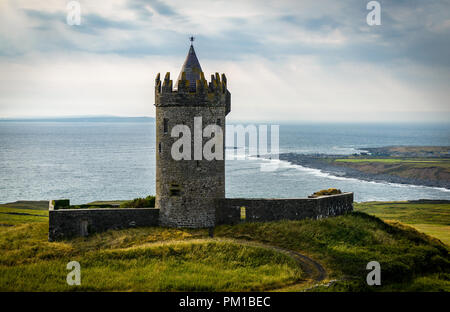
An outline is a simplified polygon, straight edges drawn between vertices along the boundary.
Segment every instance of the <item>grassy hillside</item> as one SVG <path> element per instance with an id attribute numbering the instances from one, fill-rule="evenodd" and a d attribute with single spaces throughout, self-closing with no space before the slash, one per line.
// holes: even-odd
<path id="1" fill-rule="evenodd" d="M 112 231 L 55 243 L 47 242 L 48 220 L 45 215 L 33 216 L 21 214 L 7 214 L 5 208 L 0 208 L 0 291 L 64 291 L 83 290 L 159 291 L 204 290 L 212 291 L 285 290 L 295 291 L 305 289 L 305 274 L 291 256 L 272 249 L 248 245 L 240 242 L 249 241 L 296 251 L 309 256 L 321 263 L 328 272 L 328 280 L 338 280 L 328 287 L 324 286 L 314 287 L 311 291 L 369 291 L 373 290 L 388 291 L 411 290 L 418 291 L 443 290 L 450 291 L 450 260 L 448 247 L 441 242 L 402 224 L 393 222 L 386 223 L 375 217 L 359 212 L 338 217 L 319 220 L 285 221 L 265 223 L 245 223 L 233 226 L 220 226 L 215 229 L 215 239 L 208 238 L 208 230 L 184 230 L 153 227 Z M 380 261 L 382 273 L 382 286 L 374 287 L 366 286 L 366 264 L 373 260 Z M 66 264 L 72 260 L 80 261 L 82 286 L 67 286 L 66 281 Z M 24 213 L 25 209 L 13 209 L 10 205 L 7 211 Z M 39 210 L 27 210 L 29 214 L 47 213 Z"/>
<path id="2" fill-rule="evenodd" d="M 394 157 L 417 157 L 440 158 L 448 158 L 450 155 L 450 146 L 384 146 L 386 147 L 365 148 L 372 156 L 379 157 L 387 157 L 385 156 Z"/>
<path id="3" fill-rule="evenodd" d="M 344 158 L 334 160 L 335 165 L 356 169 L 364 173 L 375 174 L 385 174 L 407 178 L 427 180 L 438 181 L 450 181 L 450 159 L 415 158 Z"/>
<path id="4" fill-rule="evenodd" d="M 48 225 L 48 201 L 32 201 L 28 202 L 24 201 L 19 201 L 14 203 L 0 204 L 0 228 L 9 226 L 18 225 L 26 223 L 41 222 L 46 222 Z"/>
<path id="5" fill-rule="evenodd" d="M 119 245 L 121 248 L 100 247 L 91 241 L 76 241 L 60 243 L 48 243 L 41 239 L 45 224 L 29 224 L 1 234 L 0 245 L 5 251 L 0 257 L 0 291 L 172 291 L 230 291 L 238 289 L 246 291 L 267 290 L 293 283 L 301 278 L 301 272 L 294 260 L 283 254 L 266 249 L 213 240 L 199 241 L 192 240 L 149 244 L 143 245 L 138 241 L 130 247 L 126 247 L 128 239 L 137 234 L 132 231 L 119 231 L 118 235 L 109 235 L 109 239 L 118 240 L 123 243 L 111 241 L 106 242 L 98 238 L 93 240 L 102 245 Z M 78 261 L 81 266 L 81 286 L 69 286 L 66 282 L 66 264 L 71 261 Z M 20 243 L 21 247 L 11 246 L 10 239 Z M 176 232 L 159 234 L 177 236 Z"/>
<path id="6" fill-rule="evenodd" d="M 14 205 L 1 205 L 0 211 L 0 291 L 184 291 L 231 291 L 235 290 L 252 291 L 270 290 L 293 284 L 302 279 L 302 271 L 294 259 L 282 253 L 269 249 L 245 245 L 226 240 L 209 239 L 207 230 L 185 230 L 155 228 L 142 228 L 108 232 L 95 235 L 88 238 L 79 238 L 50 244 L 47 240 L 48 230 L 48 211 L 33 210 L 28 207 L 13 208 Z M 66 266 L 69 261 L 79 261 L 82 271 L 82 285 L 73 287 L 66 284 L 67 271 Z"/>
<path id="7" fill-rule="evenodd" d="M 442 290 L 450 291 L 450 260 L 448 247 L 439 241 L 424 234 L 418 232 L 414 229 L 395 222 L 386 223 L 375 217 L 358 212 L 347 215 L 319 220 L 286 221 L 265 223 L 247 223 L 234 226 L 221 226 L 216 229 L 217 235 L 227 237 L 243 238 L 259 241 L 294 250 L 300 250 L 321 262 L 328 270 L 330 279 L 339 280 L 330 287 L 318 287 L 316 291 L 327 290 L 335 291 L 350 290 L 354 291 L 365 290 L 407 290 L 411 291 Z M 367 272 L 365 268 L 366 264 L 374 259 L 381 264 L 382 276 L 382 286 L 377 288 L 367 287 L 365 280 Z"/>
<path id="8" fill-rule="evenodd" d="M 406 164 L 404 163 L 419 164 L 423 164 L 427 165 L 430 164 L 440 166 L 448 169 L 450 166 L 450 159 L 436 160 L 431 160 L 426 158 L 424 159 L 415 159 L 417 158 L 409 159 L 387 158 L 346 158 L 344 159 L 337 159 L 334 161 L 338 162 L 361 163 L 365 162 L 384 163 L 401 163 Z"/>
<path id="9" fill-rule="evenodd" d="M 373 202 L 355 203 L 354 206 L 355 210 L 374 215 L 384 220 L 396 220 L 414 227 L 420 231 L 426 233 L 439 239 L 448 245 L 450 245 L 450 202 L 428 201 L 400 201 L 396 202 Z"/>
<path id="10" fill-rule="evenodd" d="M 17 201 L 12 203 L 0 204 L 0 207 L 9 207 L 19 209 L 26 209 L 39 210 L 43 210 L 47 211 L 49 207 L 49 201 L 45 200 L 47 201 Z"/>

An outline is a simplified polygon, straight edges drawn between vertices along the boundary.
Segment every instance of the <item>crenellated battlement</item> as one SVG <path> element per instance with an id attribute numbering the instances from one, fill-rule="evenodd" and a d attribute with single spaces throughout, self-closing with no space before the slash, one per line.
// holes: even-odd
<path id="1" fill-rule="evenodd" d="M 196 82 L 196 88 L 194 89 L 190 87 L 190 81 L 186 77 L 186 73 L 182 71 L 181 78 L 177 83 L 178 88 L 173 88 L 173 82 L 170 78 L 170 74 L 168 71 L 162 81 L 159 73 L 158 73 L 155 80 L 155 106 L 161 107 L 180 106 L 201 106 L 224 107 L 227 115 L 231 109 L 231 94 L 227 88 L 227 79 L 225 74 L 219 75 L 219 73 L 212 74 L 209 83 L 205 78 L 203 72 L 200 72 L 199 78 Z"/>
<path id="2" fill-rule="evenodd" d="M 186 77 L 186 73 L 182 72 L 181 78 L 178 82 L 177 89 L 173 88 L 173 82 L 170 78 L 170 72 L 167 72 L 162 82 L 160 78 L 160 73 L 157 74 L 155 81 L 155 93 L 158 94 L 178 93 L 189 94 L 214 94 L 218 95 L 227 93 L 227 79 L 225 74 L 219 75 L 219 73 L 212 74 L 210 82 L 206 80 L 203 72 L 200 73 L 200 79 L 196 81 L 196 88 L 194 92 L 190 90 L 190 81 Z"/>

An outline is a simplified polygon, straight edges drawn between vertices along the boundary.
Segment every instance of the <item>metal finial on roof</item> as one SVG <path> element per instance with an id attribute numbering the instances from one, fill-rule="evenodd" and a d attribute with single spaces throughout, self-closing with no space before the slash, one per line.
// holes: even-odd
<path id="1" fill-rule="evenodd" d="M 190 36 L 189 40 L 190 40 L 192 46 L 194 39 L 195 41 L 195 37 L 194 36 Z"/>

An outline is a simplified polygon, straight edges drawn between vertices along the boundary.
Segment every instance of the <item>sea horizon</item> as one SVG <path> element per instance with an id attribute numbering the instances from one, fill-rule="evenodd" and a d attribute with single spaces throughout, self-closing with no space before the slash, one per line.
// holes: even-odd
<path id="1" fill-rule="evenodd" d="M 440 126 L 449 127 L 448 121 L 440 120 L 433 121 L 427 120 L 393 120 L 389 121 L 381 120 L 376 121 L 372 120 L 368 121 L 364 120 L 336 120 L 332 121 L 326 120 L 313 120 L 309 119 L 303 120 L 299 119 L 291 120 L 268 120 L 262 119 L 246 120 L 227 118 L 226 123 L 229 124 L 283 124 L 288 125 L 311 124 L 334 124 L 339 125 L 343 124 L 366 125 L 415 125 L 413 124 L 423 125 Z M 69 115 L 65 116 L 28 116 L 6 117 L 0 117 L 0 122 L 128 122 L 151 122 L 155 120 L 155 116 L 140 115 L 138 116 L 116 115 Z"/>
<path id="2" fill-rule="evenodd" d="M 61 122 L 41 121 L 0 122 L 0 144 L 3 148 L 0 153 L 2 177 L 0 181 L 0 203 L 22 200 L 48 200 L 56 198 L 69 198 L 75 205 L 97 200 L 128 199 L 155 194 L 155 152 L 154 121 L 150 119 L 131 119 L 126 122 L 117 122 L 103 118 L 102 122 L 65 121 Z M 335 175 L 283 161 L 275 172 L 263 172 L 259 169 L 264 160 L 250 157 L 246 160 L 226 160 L 226 197 L 278 198 L 306 197 L 317 190 L 334 187 L 355 193 L 355 201 L 434 199 L 450 199 L 450 190 L 441 188 L 384 182 L 366 181 Z M 365 147 L 377 147 L 397 145 L 408 146 L 450 146 L 450 126 L 446 124 L 384 124 L 381 128 L 377 124 L 345 123 L 280 123 L 280 153 L 323 154 L 348 155 L 361 152 Z M 97 116 L 92 121 L 100 121 Z M 232 121 L 226 124 L 236 124 Z"/>

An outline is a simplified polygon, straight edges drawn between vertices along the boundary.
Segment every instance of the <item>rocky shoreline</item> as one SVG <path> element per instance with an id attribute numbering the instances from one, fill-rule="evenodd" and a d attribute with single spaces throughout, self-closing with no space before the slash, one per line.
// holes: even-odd
<path id="1" fill-rule="evenodd" d="M 420 179 L 411 177 L 403 177 L 395 175 L 380 173 L 369 173 L 345 166 L 345 162 L 338 165 L 334 164 L 333 160 L 344 157 L 341 155 L 324 155 L 322 154 L 308 155 L 292 153 L 284 153 L 279 155 L 279 159 L 298 165 L 309 168 L 318 169 L 323 172 L 336 176 L 349 178 L 353 178 L 366 181 L 383 182 L 416 185 L 421 186 L 438 187 L 450 189 L 450 182 L 448 181 L 424 179 Z"/>

